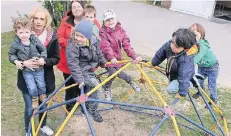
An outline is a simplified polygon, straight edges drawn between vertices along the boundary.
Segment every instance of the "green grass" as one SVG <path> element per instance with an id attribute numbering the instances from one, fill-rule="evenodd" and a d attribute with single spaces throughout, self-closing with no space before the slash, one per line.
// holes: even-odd
<path id="1" fill-rule="evenodd" d="M 1 74 L 2 75 L 1 79 L 2 85 L 1 92 L 2 100 L 1 111 L 2 122 L 1 127 L 3 136 L 10 135 L 24 135 L 24 121 L 23 117 L 24 111 L 24 103 L 23 98 L 21 93 L 18 89 L 16 85 L 17 71 L 14 65 L 9 62 L 7 53 L 14 34 L 12 31 L 7 33 L 2 33 L 2 45 L 7 45 L 2 47 L 2 61 L 1 65 L 2 69 Z M 231 105 L 230 107 L 231 100 L 231 88 L 218 88 L 218 94 L 219 105 L 224 113 L 225 116 L 228 120 L 228 127 L 231 128 Z M 141 129 L 150 132 L 154 127 L 160 120 L 158 118 L 140 114 L 134 114 L 136 115 L 135 126 L 137 129 Z M 113 99 L 117 101 L 124 97 L 131 88 L 126 82 L 120 79 L 115 79 L 112 86 L 113 95 Z M 126 102 L 135 104 L 150 105 L 154 105 L 151 98 L 145 89 L 143 85 L 140 84 L 143 90 L 139 93 L 133 94 Z M 192 106 L 189 101 L 189 97 L 186 97 L 185 100 L 181 100 L 175 107 L 176 110 L 189 117 L 194 121 L 199 122 L 194 111 Z M 48 125 L 56 131 L 59 125 L 60 121 L 64 118 L 62 109 L 58 108 L 49 113 L 48 120 Z M 210 128 L 212 123 L 214 124 L 208 111 L 206 111 L 201 103 L 196 99 L 196 104 L 206 126 Z M 144 70 L 151 79 L 162 82 L 167 82 L 167 79 L 157 71 L 145 68 Z M 175 132 L 171 121 L 169 120 L 162 126 L 158 132 L 158 135 L 170 134 L 174 134 Z M 166 90 L 166 86 L 163 86 L 155 84 L 156 89 L 160 92 L 168 103 L 172 102 L 175 96 L 167 94 Z M 131 66 L 125 71 L 135 79 L 139 79 L 140 75 L 138 71 L 135 66 Z M 181 126 L 179 126 L 180 131 L 182 135 L 192 136 L 197 135 L 203 135 L 202 133 L 190 131 Z M 62 73 L 56 70 L 55 72 L 56 76 L 56 86 L 60 85 L 63 81 Z M 184 124 L 188 124 L 183 120 L 177 117 L 177 122 Z M 59 96 L 63 101 L 64 95 L 64 91 Z M 156 96 L 154 98 L 160 106 L 161 104 Z M 77 135 L 70 132 L 66 132 L 70 135 Z M 146 59 L 151 60 L 147 56 Z M 219 135 L 221 133 L 216 133 Z"/>

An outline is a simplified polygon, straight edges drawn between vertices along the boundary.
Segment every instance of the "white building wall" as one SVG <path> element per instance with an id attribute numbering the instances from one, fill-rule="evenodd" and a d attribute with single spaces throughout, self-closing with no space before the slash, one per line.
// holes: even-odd
<path id="1" fill-rule="evenodd" d="M 180 0 L 172 0 L 171 6 L 170 9 L 176 11 L 185 13 L 190 14 L 207 18 L 209 18 L 213 16 L 214 6 L 215 8 L 215 2 L 216 4 L 215 0 L 184 0 L 178 1 Z"/>

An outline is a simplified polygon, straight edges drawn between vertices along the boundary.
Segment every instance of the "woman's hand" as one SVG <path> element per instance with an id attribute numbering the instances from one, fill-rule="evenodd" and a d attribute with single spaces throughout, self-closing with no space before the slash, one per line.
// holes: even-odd
<path id="1" fill-rule="evenodd" d="M 23 66 L 27 67 L 28 68 L 39 68 L 39 64 L 38 61 L 34 60 L 35 59 L 31 59 L 29 60 L 23 61 Z"/>
<path id="2" fill-rule="evenodd" d="M 17 68 L 17 69 L 21 69 L 22 70 L 24 66 L 23 67 L 22 61 L 15 60 L 14 62 Z"/>
<path id="3" fill-rule="evenodd" d="M 38 61 L 39 65 L 43 65 L 42 66 L 46 63 L 45 62 L 43 58 L 39 58 Z"/>

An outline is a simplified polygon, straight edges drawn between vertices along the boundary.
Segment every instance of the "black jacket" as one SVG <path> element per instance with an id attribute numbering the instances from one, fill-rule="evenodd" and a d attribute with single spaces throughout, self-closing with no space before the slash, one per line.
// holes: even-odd
<path id="1" fill-rule="evenodd" d="M 58 40 L 56 34 L 57 33 L 53 33 L 52 39 L 48 45 L 47 48 L 47 58 L 45 60 L 44 70 L 44 74 L 46 86 L 47 94 L 49 94 L 54 91 L 55 87 L 55 77 L 54 73 L 53 66 L 59 63 L 60 57 L 59 47 Z M 27 93 L 28 91 L 27 87 L 26 86 L 25 81 L 23 77 L 22 72 L 21 70 L 18 70 L 18 74 L 17 85 L 20 90 L 24 93 Z"/>
<path id="2" fill-rule="evenodd" d="M 71 39 L 69 39 L 68 44 L 66 51 L 67 61 L 68 67 L 75 82 L 79 84 L 79 83 L 84 82 L 84 77 L 85 77 L 89 74 L 95 73 L 93 72 L 93 68 L 95 68 L 98 66 L 104 67 L 103 66 L 105 65 L 106 61 L 99 47 L 99 40 L 93 35 L 90 40 L 90 44 L 89 46 L 83 45 L 78 45 L 77 43 L 73 43 Z"/>

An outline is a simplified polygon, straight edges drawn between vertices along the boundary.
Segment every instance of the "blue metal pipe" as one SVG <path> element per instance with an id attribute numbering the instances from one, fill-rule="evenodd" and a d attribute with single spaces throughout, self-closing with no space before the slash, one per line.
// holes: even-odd
<path id="1" fill-rule="evenodd" d="M 182 114 L 181 114 L 177 112 L 175 112 L 175 114 L 187 121 L 199 128 L 208 133 L 212 135 L 213 136 L 215 136 L 215 134 L 206 128 L 198 124 L 192 120 L 188 118 Z"/>
<path id="2" fill-rule="evenodd" d="M 163 109 L 161 108 L 155 108 L 148 106 L 137 105 L 131 104 L 122 103 L 118 102 L 108 101 L 96 99 L 89 98 L 88 101 L 97 102 L 103 103 L 106 104 L 118 105 L 132 107 L 140 108 L 152 110 L 162 111 L 163 113 Z"/>
<path id="3" fill-rule="evenodd" d="M 202 126 L 204 127 L 204 125 L 202 121 L 199 113 L 196 108 L 191 96 L 188 91 L 188 95 L 193 106 L 194 110 L 195 110 L 199 120 Z"/>
<path id="4" fill-rule="evenodd" d="M 162 124 L 163 124 L 166 119 L 168 119 L 169 115 L 165 114 L 163 118 L 162 119 L 154 129 L 150 134 L 149 136 L 153 136 L 158 130 Z"/>
<path id="5" fill-rule="evenodd" d="M 77 98 L 73 98 L 73 99 L 66 101 L 63 102 L 59 104 L 54 105 L 50 107 L 40 110 L 33 114 L 36 115 L 42 113 L 48 110 L 51 110 L 60 106 L 64 105 L 77 101 Z"/>
<path id="6" fill-rule="evenodd" d="M 111 108 L 99 109 L 97 110 L 99 111 L 105 111 L 113 109 L 113 107 L 109 107 Z M 75 115 L 79 115 L 84 114 L 80 111 L 74 114 Z"/>
<path id="7" fill-rule="evenodd" d="M 210 106 L 206 100 L 203 94 L 200 92 L 201 95 L 205 103 L 208 108 L 210 113 L 212 116 L 214 120 L 217 124 L 223 136 L 225 136 L 224 130 L 222 128 L 214 113 Z M 201 91 L 199 90 L 201 89 L 197 88 L 198 91 Z"/>
<path id="8" fill-rule="evenodd" d="M 179 102 L 179 98 L 175 98 L 171 105 L 171 107 L 175 106 L 176 103 Z"/>
<path id="9" fill-rule="evenodd" d="M 129 109 L 119 106 L 119 109 L 128 111 L 141 113 L 146 114 L 151 116 L 155 116 L 160 117 L 160 115 L 156 114 L 149 113 L 142 111 L 135 110 L 133 109 Z"/>
<path id="10" fill-rule="evenodd" d="M 92 134 L 92 136 L 95 136 L 95 134 L 92 124 L 90 120 L 89 115 L 86 108 L 85 103 L 82 103 L 81 106 L 83 110 L 87 120 L 90 130 Z"/>
<path id="11" fill-rule="evenodd" d="M 37 110 L 41 109 L 41 106 L 42 108 L 44 104 L 47 103 L 48 100 L 50 100 L 50 98 L 56 94 L 60 89 L 61 88 L 65 85 L 65 83 L 69 81 L 71 79 L 72 75 L 70 75 L 57 89 L 51 94 L 47 97 L 49 98 L 47 98 L 38 106 Z"/>
<path id="12" fill-rule="evenodd" d="M 151 116 L 155 116 L 160 117 L 160 115 L 156 114 L 149 113 L 141 111 L 139 111 L 131 109 L 123 108 L 119 106 L 120 109 L 123 110 L 134 112 L 136 112 L 146 114 Z M 196 131 L 196 130 L 183 124 L 179 123 L 176 123 L 191 130 Z M 170 118 L 166 119 L 169 120 L 169 119 Z"/>

